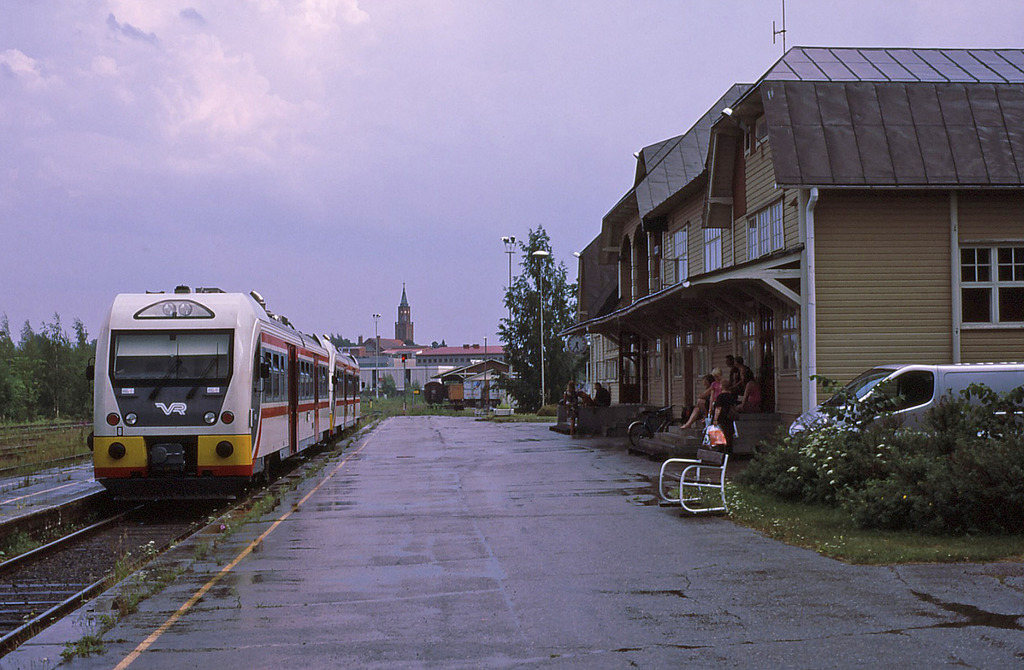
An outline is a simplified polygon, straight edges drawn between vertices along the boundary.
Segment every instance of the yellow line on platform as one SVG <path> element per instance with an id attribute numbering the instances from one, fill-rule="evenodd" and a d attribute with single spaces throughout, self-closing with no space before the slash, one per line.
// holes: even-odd
<path id="1" fill-rule="evenodd" d="M 62 485 L 52 488 L 24 495 L 6 500 L 0 501 L 0 505 L 14 503 L 29 498 L 50 493 L 65 488 L 81 484 L 81 482 L 72 482 L 67 484 Z"/>
<path id="2" fill-rule="evenodd" d="M 295 505 L 278 519 L 264 532 L 243 549 L 241 553 L 208 581 L 156 630 L 151 634 L 115 667 L 115 670 L 122 670 L 128 667 L 207 593 L 212 588 L 225 576 L 229 573 L 279 526 L 305 503 L 352 458 L 358 454 L 369 442 L 369 439 L 347 456 Z"/>

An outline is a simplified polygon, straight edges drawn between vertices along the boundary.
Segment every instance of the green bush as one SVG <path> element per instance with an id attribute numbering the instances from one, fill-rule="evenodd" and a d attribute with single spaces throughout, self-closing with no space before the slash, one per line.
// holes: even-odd
<path id="1" fill-rule="evenodd" d="M 553 404 L 548 404 L 550 405 L 545 405 L 538 409 L 537 416 L 546 417 L 557 417 L 557 410 L 558 406 Z"/>
<path id="2" fill-rule="evenodd" d="M 779 434 L 766 452 L 757 456 L 742 475 L 741 482 L 785 500 L 839 506 L 848 511 L 862 528 L 918 530 L 931 533 L 1024 532 L 1024 421 L 1013 411 L 1020 411 L 1024 388 L 1001 396 L 981 387 L 971 387 L 961 397 L 930 410 L 920 431 L 907 429 L 884 417 L 860 415 L 858 430 L 832 425 L 790 436 Z"/>

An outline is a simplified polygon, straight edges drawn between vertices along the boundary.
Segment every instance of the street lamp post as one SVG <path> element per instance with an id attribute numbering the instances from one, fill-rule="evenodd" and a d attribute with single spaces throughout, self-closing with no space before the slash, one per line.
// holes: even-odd
<path id="1" fill-rule="evenodd" d="M 508 284 L 508 289 L 511 289 L 512 279 L 512 258 L 515 248 L 516 239 L 515 236 L 504 236 L 500 239 L 505 245 L 506 250 L 505 253 L 508 254 L 509 279 Z M 508 315 L 509 325 L 511 327 L 512 318 L 511 315 L 511 305 L 509 305 Z"/>
<path id="2" fill-rule="evenodd" d="M 543 293 L 543 283 L 542 264 L 544 258 L 550 256 L 550 252 L 545 250 L 538 250 L 530 254 L 538 259 L 538 280 L 540 300 L 539 301 L 540 327 L 540 378 L 541 406 L 544 406 L 545 396 L 545 377 L 544 346 Z"/>
<path id="3" fill-rule="evenodd" d="M 503 236 L 501 239 L 505 246 L 505 252 L 508 256 L 509 277 L 507 291 L 511 292 L 512 276 L 512 258 L 515 250 L 516 240 L 515 236 Z M 508 329 L 511 330 L 512 324 L 511 303 L 508 304 Z M 511 362 L 509 359 L 508 364 L 507 374 L 510 379 L 513 377 L 513 372 Z"/>
<path id="4" fill-rule="evenodd" d="M 372 316 L 375 324 L 375 352 L 374 371 L 375 378 L 374 383 L 375 393 L 375 397 L 379 399 L 380 369 L 379 370 L 380 356 L 380 339 L 378 333 L 378 322 L 381 315 L 375 312 Z"/>

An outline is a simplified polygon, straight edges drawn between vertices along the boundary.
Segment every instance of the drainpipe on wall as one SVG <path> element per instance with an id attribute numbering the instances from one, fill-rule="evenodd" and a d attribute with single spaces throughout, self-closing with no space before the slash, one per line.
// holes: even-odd
<path id="1" fill-rule="evenodd" d="M 801 292 L 803 298 L 801 308 L 802 360 L 804 392 L 802 402 L 803 410 L 808 411 L 817 405 L 817 386 L 814 377 L 817 373 L 816 356 L 816 279 L 814 210 L 819 197 L 818 187 L 800 193 L 802 204 L 801 230 L 804 246 L 804 257 Z"/>
<path id="2" fill-rule="evenodd" d="M 959 257 L 958 206 L 958 195 L 957 191 L 950 191 L 950 234 L 952 293 L 951 297 L 952 343 L 952 362 L 956 364 L 961 362 L 961 318 L 962 314 Z"/>

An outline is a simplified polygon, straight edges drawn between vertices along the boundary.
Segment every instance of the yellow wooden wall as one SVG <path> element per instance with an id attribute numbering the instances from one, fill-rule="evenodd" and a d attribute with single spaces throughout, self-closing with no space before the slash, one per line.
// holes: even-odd
<path id="1" fill-rule="evenodd" d="M 817 374 L 845 382 L 874 364 L 895 362 L 916 363 L 948 363 L 952 360 L 949 198 L 948 193 L 868 193 L 846 194 L 831 191 L 822 193 L 815 211 L 817 318 Z"/>

